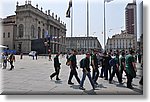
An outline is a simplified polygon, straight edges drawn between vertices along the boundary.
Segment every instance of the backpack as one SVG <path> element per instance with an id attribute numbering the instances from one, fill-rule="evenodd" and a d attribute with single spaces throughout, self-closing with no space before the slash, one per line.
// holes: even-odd
<path id="1" fill-rule="evenodd" d="M 115 64 L 115 58 L 112 58 L 109 62 L 110 67 L 111 66 L 115 66 L 116 62 Z"/>
<path id="2" fill-rule="evenodd" d="M 85 58 L 83 58 L 80 62 L 80 68 L 84 68 L 85 66 Z"/>

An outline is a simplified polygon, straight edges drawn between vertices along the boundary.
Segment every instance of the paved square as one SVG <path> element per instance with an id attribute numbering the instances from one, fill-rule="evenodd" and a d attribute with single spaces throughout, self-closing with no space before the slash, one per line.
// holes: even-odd
<path id="1" fill-rule="evenodd" d="M 140 66 L 140 64 L 137 64 L 138 71 L 137 72 L 137 76 L 133 81 L 133 85 L 134 89 L 130 89 L 126 88 L 126 77 L 125 75 L 123 76 L 124 84 L 120 85 L 116 79 L 116 76 L 114 79 L 113 84 L 109 84 L 109 82 L 101 78 L 98 79 L 99 86 L 96 89 L 98 90 L 92 90 L 92 88 L 89 82 L 88 78 L 87 77 L 83 86 L 87 89 L 84 91 L 79 89 L 79 86 L 74 77 L 72 81 L 76 84 L 72 85 L 68 85 L 67 82 L 69 75 L 70 71 L 69 67 L 65 65 L 66 59 L 67 58 L 60 56 L 61 67 L 60 76 L 61 81 L 56 81 L 54 76 L 53 80 L 50 80 L 49 75 L 54 72 L 53 61 L 48 61 L 48 57 L 46 58 L 42 56 L 38 56 L 38 60 L 32 60 L 32 57 L 27 56 L 23 56 L 23 60 L 19 60 L 20 56 L 16 56 L 15 69 L 11 71 L 9 71 L 10 66 L 9 63 L 7 69 L 4 69 L 0 68 L 1 73 L 3 73 L 1 77 L 2 77 L 2 94 L 46 94 L 50 95 L 55 94 L 59 94 L 63 95 L 67 94 L 92 95 L 103 95 L 107 94 L 107 95 L 111 94 L 113 95 L 117 94 L 118 95 L 123 94 L 127 94 L 142 95 L 143 93 L 143 88 L 140 84 L 139 86 L 139 81 L 141 77 L 142 70 Z M 78 68 L 79 76 L 81 80 L 82 74 L 82 69 Z M 83 55 L 77 55 L 78 63 L 79 64 L 80 59 L 84 57 Z"/>

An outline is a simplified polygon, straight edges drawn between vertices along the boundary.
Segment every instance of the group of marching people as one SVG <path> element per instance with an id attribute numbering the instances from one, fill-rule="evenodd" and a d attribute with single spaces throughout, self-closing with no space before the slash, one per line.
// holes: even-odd
<path id="1" fill-rule="evenodd" d="M 92 54 L 88 52 L 86 54 L 85 58 L 81 59 L 80 64 L 80 68 L 82 68 L 83 72 L 81 80 L 78 76 L 77 68 L 78 70 L 77 62 L 77 57 L 76 59 L 77 52 L 76 50 L 72 50 L 71 56 L 68 56 L 67 54 L 67 59 L 66 66 L 67 64 L 70 68 L 70 73 L 68 81 L 68 85 L 69 84 L 73 85 L 75 83 L 71 82 L 74 75 L 76 79 L 80 86 L 79 89 L 84 90 L 86 89 L 83 87 L 84 81 L 86 77 L 87 76 L 92 86 L 93 90 L 95 90 L 95 88 L 98 84 L 97 79 L 98 81 L 98 77 L 104 78 L 104 80 L 108 80 L 111 85 L 113 82 L 113 78 L 115 75 L 116 74 L 118 81 L 121 84 L 123 84 L 122 79 L 123 71 L 124 71 L 127 77 L 127 88 L 133 89 L 132 83 L 132 79 L 136 77 L 136 70 L 137 72 L 136 66 L 136 62 L 134 54 L 135 54 L 133 50 L 131 48 L 128 53 L 123 50 L 122 51 L 118 51 L 118 50 L 113 53 L 113 57 L 111 51 L 107 53 L 106 51 L 102 54 L 97 51 L 98 50 L 93 50 L 93 52 Z M 52 75 L 50 75 L 51 80 L 56 74 L 56 80 L 60 80 L 59 77 L 60 67 L 61 63 L 59 61 L 59 52 L 54 59 L 54 63 L 55 71 Z M 99 71 L 100 69 L 99 69 L 101 66 L 101 74 Z M 91 68 L 92 70 L 92 76 L 91 73 Z"/>

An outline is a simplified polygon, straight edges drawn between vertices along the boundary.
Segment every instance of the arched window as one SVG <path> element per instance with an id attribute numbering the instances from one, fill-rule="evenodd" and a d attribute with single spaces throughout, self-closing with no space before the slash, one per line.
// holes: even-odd
<path id="1" fill-rule="evenodd" d="M 19 27 L 19 35 L 20 39 L 22 36 L 23 38 L 24 28 L 23 24 L 20 24 Z"/>
<path id="2" fill-rule="evenodd" d="M 34 32 L 35 30 L 34 25 L 32 25 L 31 28 L 31 37 L 34 38 L 35 36 Z"/>
<path id="3" fill-rule="evenodd" d="M 41 38 L 41 29 L 42 28 L 38 27 L 38 39 Z"/>
<path id="4" fill-rule="evenodd" d="M 45 30 L 43 28 L 42 33 L 42 38 L 46 37 L 45 36 Z"/>

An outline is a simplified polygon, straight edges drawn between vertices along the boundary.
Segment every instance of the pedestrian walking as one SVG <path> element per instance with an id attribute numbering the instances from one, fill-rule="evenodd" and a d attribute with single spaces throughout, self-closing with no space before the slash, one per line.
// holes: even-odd
<path id="1" fill-rule="evenodd" d="M 51 57 L 51 53 L 50 51 L 48 55 L 49 57 L 49 61 L 52 61 Z"/>
<path id="2" fill-rule="evenodd" d="M 12 53 L 11 55 L 10 53 L 9 60 L 11 66 L 10 70 L 14 69 L 14 65 L 13 64 L 15 61 L 15 55 Z"/>
<path id="3" fill-rule="evenodd" d="M 80 80 L 78 76 L 78 74 L 76 70 L 77 67 L 78 69 L 77 64 L 76 54 L 77 54 L 76 50 L 72 50 L 72 54 L 69 59 L 69 64 L 70 62 L 69 66 L 70 64 L 70 69 L 71 69 L 69 77 L 68 84 L 73 84 L 75 83 L 72 83 L 72 79 L 74 75 L 76 79 L 79 84 L 80 84 Z"/>
<path id="4" fill-rule="evenodd" d="M 122 80 L 123 70 L 126 74 L 125 61 L 125 53 L 126 52 L 122 51 L 121 56 L 119 59 L 120 67 L 120 81 L 122 84 Z"/>
<path id="5" fill-rule="evenodd" d="M 110 59 L 111 61 L 111 56 L 108 55 L 106 51 L 104 54 L 103 60 L 104 58 L 104 75 L 105 79 L 103 80 L 108 80 L 108 70 L 110 74 L 111 73 L 111 69 L 109 63 Z"/>
<path id="6" fill-rule="evenodd" d="M 20 55 L 20 59 L 23 59 L 23 53 L 21 51 Z"/>
<path id="7" fill-rule="evenodd" d="M 93 71 L 92 79 L 94 80 L 94 84 L 98 85 L 97 81 L 98 79 L 99 74 L 98 63 L 97 54 L 96 56 L 97 52 L 98 51 L 94 50 L 94 53 L 91 58 L 91 63 Z"/>
<path id="8" fill-rule="evenodd" d="M 2 54 L 2 58 L 3 64 L 2 62 L 3 66 L 3 69 L 6 69 L 7 67 L 7 61 L 8 55 L 7 57 L 6 53 L 4 53 Z"/>
<path id="9" fill-rule="evenodd" d="M 94 83 L 91 77 L 91 75 L 90 71 L 91 73 L 90 68 L 90 53 L 86 53 L 86 58 L 82 59 L 82 61 L 83 67 L 82 65 L 83 70 L 82 79 L 81 80 L 79 89 L 84 90 L 86 89 L 83 87 L 83 86 L 86 76 L 88 77 L 93 89 L 94 90 L 95 90 Z"/>
<path id="10" fill-rule="evenodd" d="M 115 58 L 111 59 L 109 63 L 112 63 L 111 62 L 112 60 L 113 64 L 112 66 L 113 68 L 113 72 L 112 70 L 111 76 L 109 80 L 109 83 L 112 84 L 113 77 L 114 77 L 116 73 L 118 81 L 121 85 L 121 83 L 119 73 L 119 55 L 116 51 L 115 56 Z M 110 65 L 111 65 L 112 64 L 110 64 Z"/>
<path id="11" fill-rule="evenodd" d="M 50 75 L 51 81 L 53 77 L 56 76 L 56 80 L 60 80 L 59 77 L 60 67 L 61 63 L 59 61 L 59 56 L 60 54 L 58 52 L 54 58 L 54 64 L 55 72 L 54 73 Z"/>
<path id="12" fill-rule="evenodd" d="M 133 57 L 134 51 L 132 50 L 130 50 L 128 55 L 126 57 L 126 61 L 125 59 L 126 63 L 126 67 L 127 79 L 127 88 L 133 89 L 132 82 L 133 78 L 137 77 L 136 76 L 136 71 L 137 71 L 135 63 L 135 58 Z"/>
<path id="13" fill-rule="evenodd" d="M 38 54 L 37 50 L 35 54 L 36 60 L 38 59 Z"/>

